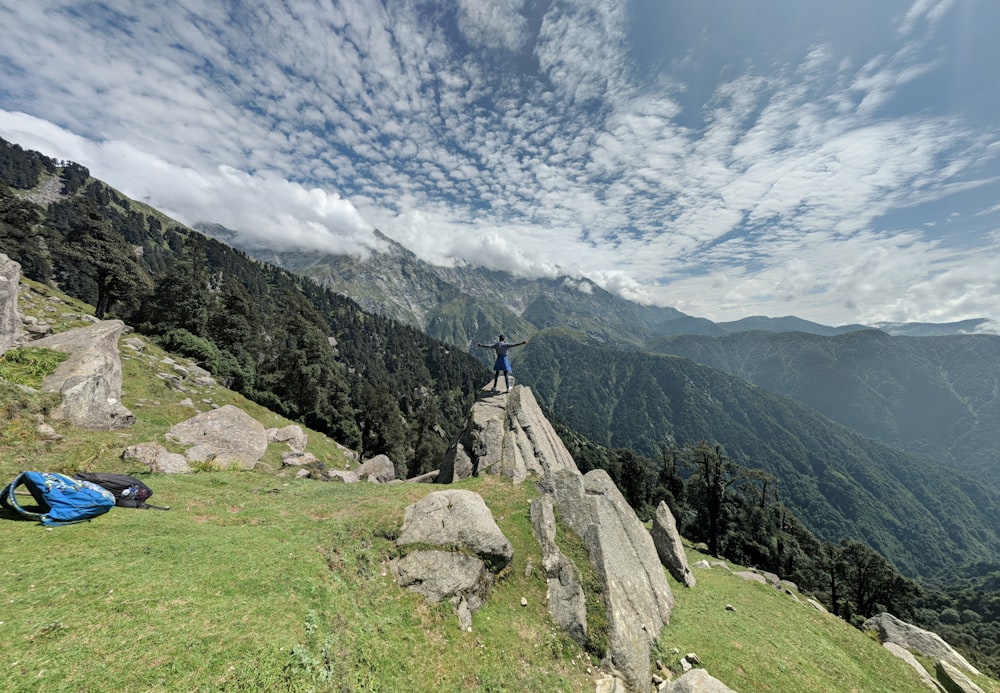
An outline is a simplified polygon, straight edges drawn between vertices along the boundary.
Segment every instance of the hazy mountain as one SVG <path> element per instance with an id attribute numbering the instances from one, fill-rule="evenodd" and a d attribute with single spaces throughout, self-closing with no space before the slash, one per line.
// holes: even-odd
<path id="1" fill-rule="evenodd" d="M 997 556 L 1000 525 L 1000 498 L 994 485 L 978 483 L 935 461 L 872 440 L 805 405 L 684 357 L 617 351 L 564 330 L 540 331 L 518 355 L 515 368 L 554 416 L 601 445 L 631 449 L 655 456 L 661 443 L 680 446 L 705 440 L 719 442 L 738 464 L 769 470 L 780 479 L 781 497 L 819 537 L 856 537 L 877 548 L 909 574 L 938 574 L 976 556 Z"/>
<path id="2" fill-rule="evenodd" d="M 586 278 L 524 279 L 508 273 L 470 266 L 442 267 L 429 264 L 379 231 L 374 232 L 385 248 L 362 260 L 352 256 L 255 248 L 241 243 L 239 233 L 217 224 L 203 223 L 194 225 L 197 230 L 243 250 L 254 257 L 310 277 L 322 285 L 351 297 L 366 309 L 419 327 L 430 335 L 465 348 L 500 332 L 526 336 L 538 329 L 566 326 L 608 343 L 628 347 L 642 347 L 647 339 L 658 336 L 690 334 L 718 336 L 749 330 L 804 333 L 829 336 L 872 327 L 856 324 L 831 327 L 792 316 L 779 317 L 753 316 L 734 321 L 716 323 L 669 308 L 643 305 L 608 293 Z M 973 333 L 986 319 L 975 319 L 952 323 L 881 323 L 874 326 L 888 333 L 923 336 Z"/>
<path id="3" fill-rule="evenodd" d="M 649 343 L 652 351 L 684 356 L 809 405 L 830 418 L 878 440 L 934 458 L 949 467 L 970 472 L 1000 485 L 1000 336 L 986 334 L 933 337 L 894 337 L 873 329 L 829 337 L 796 333 L 743 332 L 719 337 L 679 336 L 658 338 Z"/>

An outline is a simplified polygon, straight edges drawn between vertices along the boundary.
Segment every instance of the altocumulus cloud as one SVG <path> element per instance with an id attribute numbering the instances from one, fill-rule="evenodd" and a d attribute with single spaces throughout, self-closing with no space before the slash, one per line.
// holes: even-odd
<path id="1" fill-rule="evenodd" d="M 9 28 L 0 51 L 0 135 L 54 156 L 79 161 L 109 183 L 186 221 L 212 221 L 240 231 L 251 243 L 363 255 L 374 247 L 376 226 L 433 263 L 475 263 L 530 276 L 586 276 L 610 291 L 721 320 L 753 313 L 800 316 L 829 323 L 1000 317 L 995 302 L 999 275 L 1000 90 L 988 66 L 1000 63 L 1000 50 L 987 29 L 1000 21 L 1000 6 L 932 0 L 816 4 L 787 0 L 761 0 L 752 12 L 738 0 L 721 0 L 710 12 L 698 3 L 590 0 L 573 3 L 457 0 L 443 3 L 362 1 L 235 4 L 190 0 L 178 8 L 128 3 L 0 2 L 0 24 Z"/>

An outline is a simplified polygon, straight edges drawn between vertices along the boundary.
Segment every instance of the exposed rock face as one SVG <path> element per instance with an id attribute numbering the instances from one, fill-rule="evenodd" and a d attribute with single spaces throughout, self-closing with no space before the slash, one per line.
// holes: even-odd
<path id="1" fill-rule="evenodd" d="M 688 587 L 695 587 L 696 580 L 688 565 L 687 558 L 676 524 L 675 519 L 665 502 L 661 501 L 656 512 L 651 529 L 651 535 L 661 562 L 675 579 Z"/>
<path id="2" fill-rule="evenodd" d="M 396 543 L 399 547 L 415 544 L 442 547 L 412 551 L 394 563 L 397 584 L 422 595 L 433 602 L 448 601 L 455 605 L 462 628 L 469 629 L 472 625 L 472 614 L 484 604 L 497 574 L 510 563 L 514 553 L 510 543 L 496 524 L 489 510 L 480 496 L 474 492 L 462 490 L 449 490 L 431 493 L 405 509 L 403 529 Z M 446 550 L 457 546 L 462 551 Z"/>
<path id="3" fill-rule="evenodd" d="M 606 472 L 598 469 L 582 476 L 575 470 L 563 469 L 547 477 L 545 484 L 551 487 L 556 505 L 565 521 L 583 540 L 593 564 L 605 586 L 609 624 L 607 664 L 621 675 L 632 691 L 646 690 L 651 679 L 650 649 L 669 619 L 674 599 L 651 537 Z"/>
<path id="4" fill-rule="evenodd" d="M 935 669 L 937 677 L 946 691 L 950 693 L 984 693 L 983 689 L 973 682 L 963 673 L 956 667 L 946 661 L 939 660 L 935 662 Z"/>
<path id="5" fill-rule="evenodd" d="M 862 627 L 863 630 L 877 631 L 881 643 L 892 642 L 913 653 L 942 660 L 954 666 L 979 676 L 980 672 L 938 635 L 905 622 L 888 613 L 884 612 L 865 621 Z"/>
<path id="6" fill-rule="evenodd" d="M 381 454 L 367 460 L 353 470 L 358 479 L 372 481 L 379 483 L 386 483 L 395 480 L 396 477 L 394 464 L 388 456 Z"/>
<path id="7" fill-rule="evenodd" d="M 465 427 L 450 447 L 437 478 L 438 483 L 448 483 L 483 473 L 503 476 L 519 483 L 532 474 L 542 476 L 557 470 L 566 468 L 578 471 L 575 462 L 539 408 L 530 388 L 516 384 L 508 393 L 480 397 L 474 405 Z"/>
<path id="8" fill-rule="evenodd" d="M 585 595 L 582 587 L 578 568 L 556 545 L 556 524 L 551 496 L 545 495 L 531 502 L 530 510 L 533 532 L 542 549 L 542 561 L 547 579 L 547 601 L 549 612 L 556 624 L 568 633 L 574 640 L 582 645 L 587 642 L 587 620 Z"/>
<path id="9" fill-rule="evenodd" d="M 118 320 L 105 320 L 89 326 L 70 330 L 36 340 L 31 346 L 53 349 L 70 355 L 42 384 L 42 390 L 62 394 L 62 402 L 52 413 L 53 418 L 68 420 L 83 429 L 108 430 L 126 428 L 134 424 L 135 416 L 121 404 L 122 372 L 118 349 L 118 339 L 126 329 L 124 323 Z"/>
<path id="10" fill-rule="evenodd" d="M 660 690 L 670 693 L 736 693 L 731 689 L 710 675 L 703 669 L 692 669 Z"/>
<path id="11" fill-rule="evenodd" d="M 22 335 L 23 325 L 18 312 L 18 297 L 21 268 L 19 264 L 3 254 L 0 254 L 0 354 L 17 344 Z"/>
<path id="12" fill-rule="evenodd" d="M 169 440 L 185 445 L 193 446 L 186 451 L 185 456 L 188 461 L 206 461 L 222 470 L 235 466 L 245 469 L 253 469 L 267 450 L 268 437 L 263 425 L 234 405 L 225 406 L 199 414 L 170 428 L 166 435 Z"/>

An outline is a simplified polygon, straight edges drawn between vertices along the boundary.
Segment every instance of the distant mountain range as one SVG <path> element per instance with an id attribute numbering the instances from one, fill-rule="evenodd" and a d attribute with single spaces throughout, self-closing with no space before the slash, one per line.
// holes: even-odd
<path id="1" fill-rule="evenodd" d="M 415 326 L 440 339 L 465 348 L 500 331 L 526 337 L 538 330 L 556 327 L 568 327 L 610 344 L 643 348 L 651 338 L 673 335 L 719 336 L 750 330 L 773 332 L 795 332 L 831 336 L 861 329 L 877 328 L 891 335 L 938 336 L 971 333 L 988 320 L 981 318 L 950 323 L 881 323 L 869 326 L 857 324 L 831 327 L 792 316 L 778 317 L 753 316 L 730 322 L 717 322 L 685 314 L 673 308 L 642 305 L 609 293 L 586 278 L 527 279 L 472 266 L 440 267 L 426 262 L 381 232 L 374 232 L 387 250 L 374 252 L 364 262 L 352 256 L 255 248 L 241 242 L 240 234 L 219 224 L 195 224 L 197 230 L 241 249 L 256 258 L 310 277 L 324 286 L 351 297 L 364 308 Z"/>

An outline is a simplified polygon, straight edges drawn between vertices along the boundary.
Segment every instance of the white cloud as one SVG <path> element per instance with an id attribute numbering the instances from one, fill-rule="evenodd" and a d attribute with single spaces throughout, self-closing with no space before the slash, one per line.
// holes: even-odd
<path id="1" fill-rule="evenodd" d="M 0 103 L 0 135 L 55 156 L 81 162 L 109 183 L 186 221 L 216 221 L 264 242 L 362 254 L 372 247 L 375 226 L 434 263 L 469 262 L 528 276 L 588 276 L 607 290 L 722 320 L 759 313 L 798 314 L 818 321 L 969 316 L 971 310 L 1000 319 L 987 297 L 998 248 L 987 232 L 1000 179 L 1000 125 L 972 127 L 957 105 L 937 107 L 931 94 L 958 59 L 940 39 L 956 9 L 947 1 L 918 0 L 893 12 L 876 7 L 858 22 L 883 21 L 881 33 L 829 26 L 818 9 L 798 14 L 795 37 L 772 34 L 778 25 L 752 13 L 709 18 L 692 5 L 645 17 L 648 6 L 598 0 L 542 6 L 517 0 L 431 4 L 361 0 L 247 5 L 189 1 L 177 9 L 153 4 L 105 3 L 81 12 L 69 3 L 0 3 L 0 24 L 10 28 L 0 54 L 6 80 Z M 635 42 L 646 21 L 663 21 L 653 46 Z M 687 13 L 713 30 L 671 33 L 672 21 L 690 20 Z M 733 37 L 721 60 L 703 51 L 718 37 Z"/>

